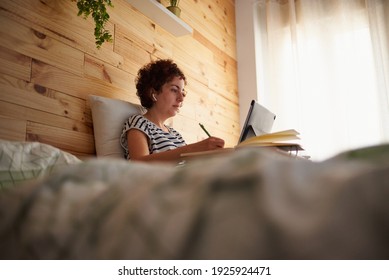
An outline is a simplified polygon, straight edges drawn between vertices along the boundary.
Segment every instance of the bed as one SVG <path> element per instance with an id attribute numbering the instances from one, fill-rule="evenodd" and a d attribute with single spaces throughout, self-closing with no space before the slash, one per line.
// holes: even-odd
<path id="1" fill-rule="evenodd" d="M 1 140 L 0 145 L 0 259 L 235 259 L 389 259 L 389 145 L 380 145 L 346 152 L 325 161 L 317 162 L 288 157 L 270 150 L 246 149 L 190 160 L 183 164 L 143 164 L 112 157 L 99 157 L 82 160 L 70 154 L 44 143 L 7 141 Z"/>

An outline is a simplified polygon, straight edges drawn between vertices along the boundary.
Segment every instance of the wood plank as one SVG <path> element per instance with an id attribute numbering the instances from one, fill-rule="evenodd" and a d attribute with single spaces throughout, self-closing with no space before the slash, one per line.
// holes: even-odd
<path id="1" fill-rule="evenodd" d="M 0 139 L 4 140 L 15 141 L 25 141 L 26 137 L 26 121 L 10 118 L 0 115 Z"/>
<path id="2" fill-rule="evenodd" d="M 235 38 L 236 40 L 235 17 L 235 5 L 228 1 L 217 1 L 217 3 L 212 0 L 204 0 L 200 1 L 181 1 L 180 6 L 182 10 L 181 14 L 181 18 L 190 25 L 198 32 L 200 33 L 215 45 L 222 51 L 234 59 L 236 59 L 236 45 Z"/>
<path id="3" fill-rule="evenodd" d="M 0 16 L 0 26 L 3 26 L 0 30 L 0 45 L 7 48 L 12 49 L 22 54 L 45 62 L 75 74 L 82 75 L 83 71 L 84 54 L 82 52 L 68 46 L 59 41 L 52 38 L 44 34 L 26 26 L 22 25 L 18 22 L 1 15 Z"/>
<path id="4" fill-rule="evenodd" d="M 72 131 L 76 131 L 88 134 L 93 134 L 92 121 L 88 119 L 86 123 L 81 122 L 67 118 L 34 109 L 15 104 L 4 101 L 0 101 L 0 111 L 2 115 L 15 119 L 26 121 L 31 121 L 56 127 Z"/>
<path id="5" fill-rule="evenodd" d="M 123 5 L 119 13 L 115 14 L 113 21 L 116 23 L 115 36 L 119 35 L 126 38 L 128 41 L 133 43 L 137 45 L 146 52 L 151 53 L 155 52 L 157 48 L 161 46 L 161 43 L 164 43 L 165 39 L 161 35 L 156 32 L 156 26 L 151 21 L 146 18 L 141 14 L 128 5 Z M 122 5 L 119 1 L 116 5 Z M 115 41 L 115 47 L 117 45 Z"/>
<path id="6" fill-rule="evenodd" d="M 31 72 L 31 63 L 32 59 L 31 58 L 7 48 L 1 47 L 0 45 L 0 73 L 4 73 L 23 80 L 28 81 L 30 80 Z"/>
<path id="7" fill-rule="evenodd" d="M 214 60 L 216 62 L 224 68 L 226 68 L 226 66 L 230 66 L 232 68 L 236 71 L 237 67 L 237 63 L 236 59 L 230 56 L 224 52 L 204 36 L 200 33 L 198 31 L 194 31 L 193 36 L 197 41 L 203 45 L 208 49 L 212 51 Z M 229 69 L 225 69 L 226 73 Z"/>
<path id="8" fill-rule="evenodd" d="M 209 66 L 209 88 L 213 91 L 219 94 L 228 100 L 234 103 L 238 104 L 239 100 L 238 90 L 237 86 L 237 76 L 232 75 L 235 73 L 234 68 L 230 68 L 231 74 L 227 76 L 223 68 L 217 65 L 218 64 L 214 64 Z"/>
<path id="9" fill-rule="evenodd" d="M 8 76 L 0 74 L 0 85 L 2 85 L 2 89 L 0 92 L 0 100 L 30 108 L 76 120 L 80 122 L 84 122 L 85 100 L 77 98 L 46 88 L 43 86 L 18 80 Z"/>
<path id="10" fill-rule="evenodd" d="M 47 88 L 62 92 L 72 96 L 86 100 L 90 94 L 98 95 L 126 100 L 129 100 L 132 96 L 136 97 L 135 85 L 129 83 L 126 88 L 119 88 L 94 78 L 81 77 L 60 69 L 38 61 L 33 60 L 32 69 L 32 76 L 31 80 L 33 83 L 41 85 Z M 129 78 L 130 81 L 134 79 Z"/>
<path id="11" fill-rule="evenodd" d="M 213 63 L 213 53 L 208 49 L 198 42 L 192 38 L 178 38 L 178 44 L 175 45 L 173 52 L 174 56 L 178 63 L 180 67 L 182 67 L 185 72 L 185 75 L 189 75 L 192 79 L 196 79 L 206 85 L 208 84 L 208 65 Z M 190 81 L 187 82 L 190 83 Z"/>
<path id="12" fill-rule="evenodd" d="M 95 155 L 94 143 L 94 139 L 93 135 L 75 131 L 71 131 L 64 129 L 36 123 L 29 121 L 27 124 L 27 141 L 36 141 L 48 144 L 68 152 L 73 153 L 78 153 L 82 154 Z"/>
<path id="13" fill-rule="evenodd" d="M 228 119 L 236 125 L 236 126 L 232 127 L 240 132 L 239 123 L 239 104 L 238 104 L 227 99 L 222 96 L 218 95 L 211 95 L 209 99 L 214 106 L 212 109 L 212 111 L 223 116 L 227 119 Z"/>
<path id="14" fill-rule="evenodd" d="M 22 24 L 30 27 L 37 31 L 85 53 L 92 55 L 116 67 L 120 67 L 123 62 L 122 57 L 113 51 L 113 43 L 104 43 L 100 49 L 96 48 L 93 32 L 94 28 L 94 23 L 91 17 L 85 20 L 82 16 L 77 16 L 78 10 L 75 2 L 68 0 L 45 1 L 29 0 L 2 0 L 0 3 L 0 13 Z M 114 25 L 109 21 L 106 27 L 114 36 Z M 108 12 L 112 14 L 111 8 L 108 6 Z"/>
<path id="15" fill-rule="evenodd" d="M 89 55 L 85 55 L 85 77 L 92 77 L 111 85 L 121 88 L 127 88 L 131 82 L 133 84 L 133 77 L 129 73 L 117 68 L 110 65 Z"/>
<path id="16" fill-rule="evenodd" d="M 151 54 L 154 49 L 145 43 L 140 47 L 135 37 L 129 37 L 123 33 L 123 29 L 119 26 L 116 35 L 115 47 L 115 51 L 123 57 L 123 69 L 125 69 L 131 73 L 135 75 L 140 67 L 151 61 Z"/>

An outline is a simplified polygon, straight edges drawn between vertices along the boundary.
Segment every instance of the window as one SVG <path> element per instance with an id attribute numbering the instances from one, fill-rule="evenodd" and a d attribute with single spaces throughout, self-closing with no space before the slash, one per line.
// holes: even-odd
<path id="1" fill-rule="evenodd" d="M 258 63 L 259 81 L 258 100 L 278 115 L 273 130 L 295 128 L 301 133 L 302 145 L 314 160 L 322 160 L 345 150 L 376 144 L 389 141 L 389 109 L 387 80 L 388 74 L 388 49 L 387 38 L 388 32 L 385 28 L 388 24 L 388 1 L 369 0 L 365 1 L 355 0 L 341 0 L 335 1 L 321 0 L 313 1 L 295 0 L 283 1 L 266 0 L 255 3 L 258 27 L 257 40 L 257 50 L 260 55 Z"/>

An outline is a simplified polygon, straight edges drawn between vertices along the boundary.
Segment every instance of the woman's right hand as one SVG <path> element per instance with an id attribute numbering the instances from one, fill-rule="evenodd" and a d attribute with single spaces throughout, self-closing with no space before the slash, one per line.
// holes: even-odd
<path id="1" fill-rule="evenodd" d="M 217 149 L 225 147 L 224 146 L 225 142 L 223 139 L 215 137 L 210 137 L 196 143 L 196 151 L 204 151 Z"/>

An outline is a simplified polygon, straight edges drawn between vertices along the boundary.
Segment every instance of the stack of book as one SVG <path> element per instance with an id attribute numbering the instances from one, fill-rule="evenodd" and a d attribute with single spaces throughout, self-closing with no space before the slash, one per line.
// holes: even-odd
<path id="1" fill-rule="evenodd" d="M 285 130 L 272 133 L 264 134 L 258 136 L 254 136 L 249 138 L 238 144 L 235 148 L 248 147 L 276 147 L 282 150 L 287 151 L 298 151 L 304 149 L 298 143 L 289 141 L 294 140 L 300 140 L 299 136 L 299 132 L 293 129 L 288 129 L 290 130 Z"/>

